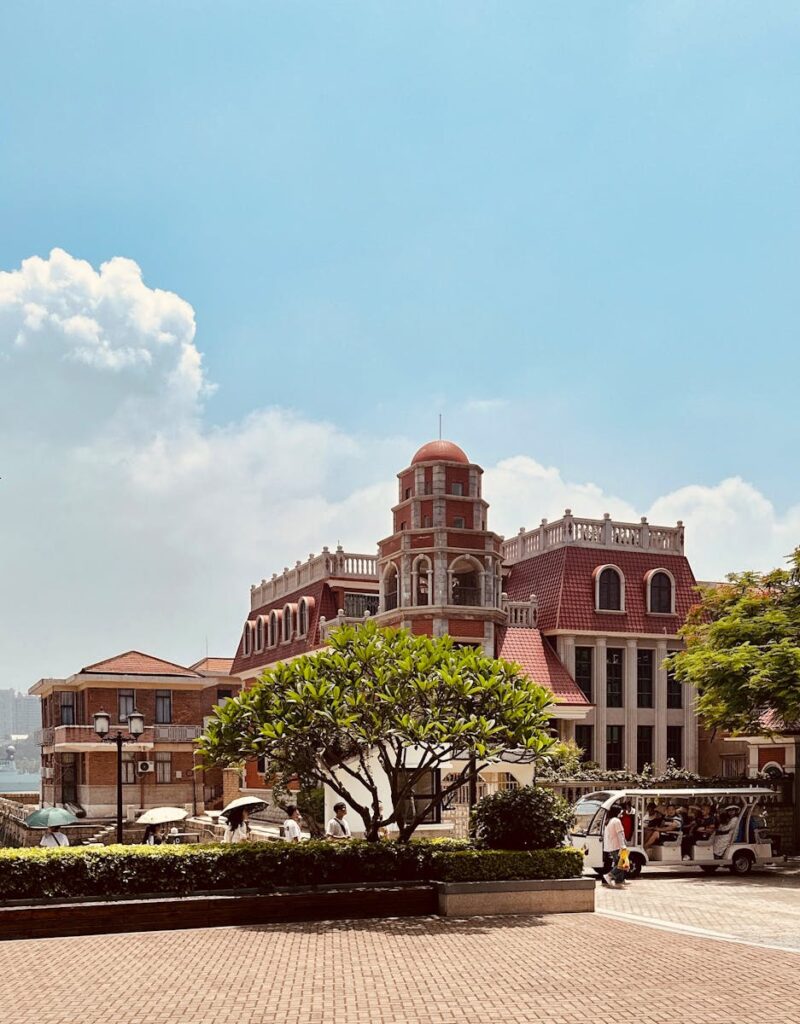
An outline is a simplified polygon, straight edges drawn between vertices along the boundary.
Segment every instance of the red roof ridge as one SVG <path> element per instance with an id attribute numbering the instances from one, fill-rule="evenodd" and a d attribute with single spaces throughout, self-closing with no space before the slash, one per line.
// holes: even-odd
<path id="1" fill-rule="evenodd" d="M 179 675 L 193 677 L 200 677 L 198 673 L 192 669 L 164 659 L 136 650 L 130 650 L 81 668 L 80 673 L 97 673 L 106 672 L 110 674 L 151 675 Z M 156 670 L 162 666 L 173 671 L 166 672 Z M 153 671 L 146 670 L 152 666 Z"/>

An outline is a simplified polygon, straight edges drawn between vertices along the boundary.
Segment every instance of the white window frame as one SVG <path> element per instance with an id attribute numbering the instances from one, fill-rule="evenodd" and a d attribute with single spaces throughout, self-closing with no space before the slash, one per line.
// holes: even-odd
<path id="1" fill-rule="evenodd" d="M 658 567 L 647 572 L 645 576 L 645 589 L 647 614 L 658 616 L 674 616 L 676 613 L 675 609 L 676 605 L 676 584 L 674 575 L 667 569 L 663 567 Z M 666 612 L 657 612 L 652 610 L 651 591 L 651 587 L 654 576 L 659 573 L 663 573 L 669 578 L 671 585 L 671 590 L 670 611 Z"/>
<path id="2" fill-rule="evenodd" d="M 625 576 L 620 567 L 614 564 L 609 563 L 597 567 L 594 572 L 594 601 L 596 613 L 613 615 L 618 614 L 625 614 L 626 610 L 626 593 Z M 620 581 L 620 609 L 611 609 L 601 608 L 599 603 L 600 597 L 600 581 L 603 571 L 610 569 L 616 572 Z"/>

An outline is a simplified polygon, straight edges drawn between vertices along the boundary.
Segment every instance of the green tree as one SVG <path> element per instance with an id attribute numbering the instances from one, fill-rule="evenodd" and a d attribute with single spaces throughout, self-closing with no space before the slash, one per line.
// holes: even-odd
<path id="1" fill-rule="evenodd" d="M 533 762 L 553 744 L 547 727 L 553 694 L 526 677 L 517 666 L 488 657 L 473 647 L 457 648 L 449 637 L 434 638 L 368 625 L 334 630 L 327 648 L 268 669 L 255 686 L 219 707 L 198 744 L 207 765 L 224 765 L 262 756 L 276 787 L 286 786 L 290 778 L 299 779 L 302 788 L 327 785 L 363 819 L 367 839 L 377 840 L 380 828 L 396 822 L 401 840 L 406 842 L 427 815 L 508 749 Z M 418 794 L 429 774 L 456 758 L 465 764 L 436 794 L 421 800 Z M 379 808 L 379 774 L 388 778 L 392 807 Z"/>
<path id="2" fill-rule="evenodd" d="M 705 725 L 712 729 L 720 728 L 735 734 L 759 733 L 800 721 L 800 547 L 789 558 L 789 567 L 764 574 L 749 572 L 728 575 L 726 585 L 703 589 L 701 601 L 691 611 L 682 632 L 687 647 L 670 658 L 667 663 L 680 681 L 693 685 L 697 691 L 696 708 Z"/>

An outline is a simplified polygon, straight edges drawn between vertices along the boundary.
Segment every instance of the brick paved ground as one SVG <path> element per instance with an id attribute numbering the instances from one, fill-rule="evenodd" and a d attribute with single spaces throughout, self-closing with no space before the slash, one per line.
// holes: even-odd
<path id="1" fill-rule="evenodd" d="M 676 926 L 708 930 L 750 942 L 800 951 L 800 865 L 787 868 L 755 872 L 745 878 L 735 878 L 724 870 L 708 878 L 698 872 L 646 871 L 622 891 L 597 887 L 597 910 L 657 920 Z"/>
<path id="2" fill-rule="evenodd" d="M 321 923 L 8 942 L 0 945 L 0 1003 L 4 1019 L 17 1024 L 176 1024 L 183 1021 L 216 1024 L 466 1024 L 488 1021 L 506 1024 L 762 1024 L 800 1024 L 800 958 L 795 954 L 678 935 L 595 915 L 565 915 L 546 918 L 492 918 L 461 921 L 421 918 L 380 922 Z"/>

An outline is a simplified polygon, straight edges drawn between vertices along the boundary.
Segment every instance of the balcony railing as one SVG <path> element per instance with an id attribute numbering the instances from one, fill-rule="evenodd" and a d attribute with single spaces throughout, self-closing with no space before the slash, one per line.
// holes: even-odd
<path id="1" fill-rule="evenodd" d="M 384 611 L 390 611 L 396 609 L 398 606 L 398 596 L 397 592 L 391 592 L 384 595 Z"/>
<path id="2" fill-rule="evenodd" d="M 36 735 L 37 741 L 41 746 L 50 746 L 69 743 L 73 744 L 102 743 L 101 739 L 96 733 L 92 725 L 63 725 L 39 730 Z M 201 735 L 201 727 L 193 725 L 173 725 L 159 724 L 145 727 L 144 733 L 135 741 L 142 743 L 166 742 L 173 743 L 190 743 Z M 127 736 L 127 724 L 111 725 L 109 735 L 113 737 L 119 729 Z"/>
<path id="3" fill-rule="evenodd" d="M 482 605 L 481 594 L 480 588 L 454 587 L 450 599 L 450 605 L 461 606 L 472 606 L 479 607 Z"/>
<path id="4" fill-rule="evenodd" d="M 256 609 L 281 597 L 295 592 L 301 588 L 327 578 L 339 578 L 377 581 L 377 555 L 347 552 L 339 545 L 333 552 L 326 546 L 319 555 L 311 554 L 305 562 L 296 561 L 294 568 L 285 567 L 282 574 L 275 573 L 270 580 L 263 579 L 260 584 L 251 585 L 251 609 Z"/>

